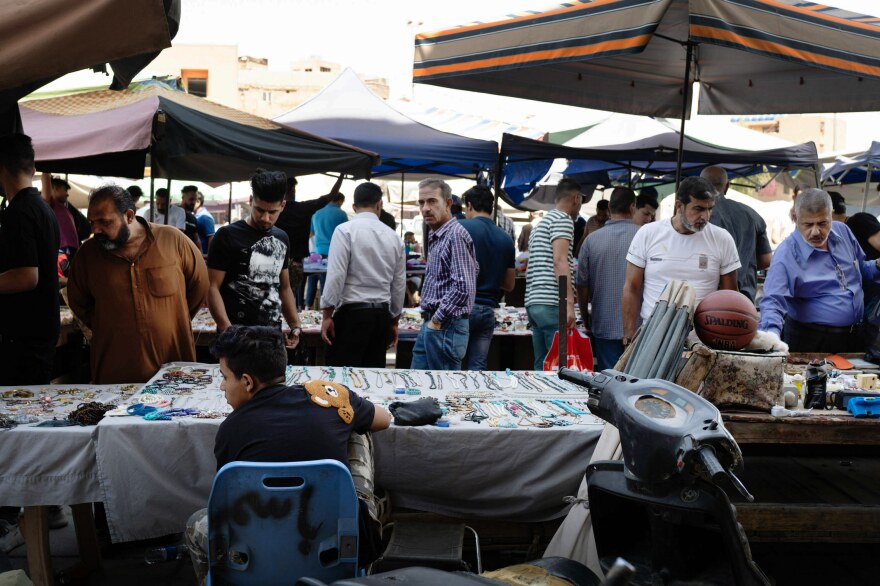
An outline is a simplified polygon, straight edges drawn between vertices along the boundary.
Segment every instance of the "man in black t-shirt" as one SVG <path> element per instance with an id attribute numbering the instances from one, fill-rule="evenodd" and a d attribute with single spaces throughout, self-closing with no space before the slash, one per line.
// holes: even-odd
<path id="1" fill-rule="evenodd" d="M 8 204 L 0 231 L 0 385 L 33 385 L 50 383 L 55 349 L 60 331 L 57 261 L 60 238 L 56 216 L 32 184 L 34 173 L 34 152 L 30 137 L 20 134 L 0 136 L 0 182 Z"/>
<path id="2" fill-rule="evenodd" d="M 50 383 L 56 345 L 60 331 L 57 263 L 60 239 L 56 217 L 37 189 L 32 188 L 34 172 L 34 151 L 30 137 L 20 134 L 0 136 L 0 189 L 7 205 L 0 228 L 0 385 L 37 385 Z M 6 553 L 24 543 L 18 525 L 19 507 L 0 506 L 0 552 Z M 53 507 L 50 513 L 50 527 L 66 526 L 66 520 L 58 507 Z"/>
<path id="3" fill-rule="evenodd" d="M 371 562 L 363 547 L 368 541 L 368 532 L 374 533 L 379 529 L 367 520 L 374 517 L 369 510 L 373 496 L 368 488 L 372 483 L 372 454 L 370 441 L 359 440 L 356 436 L 385 429 L 390 425 L 391 416 L 384 408 L 376 406 L 341 385 L 324 381 L 308 381 L 305 385 L 285 386 L 286 354 L 281 336 L 274 328 L 232 326 L 217 337 L 211 350 L 219 361 L 223 380 L 221 387 L 233 411 L 218 428 L 214 450 L 218 470 L 228 463 L 236 461 L 261 462 L 296 462 L 332 459 L 347 465 L 351 462 L 361 461 L 352 472 L 360 499 L 360 539 L 359 564 L 365 565 Z M 207 512 L 203 509 L 193 514 L 187 522 L 186 538 L 198 579 L 202 584 L 207 572 Z M 359 482 L 362 474 L 367 476 L 366 482 Z"/>
<path id="4" fill-rule="evenodd" d="M 287 235 L 274 225 L 285 204 L 284 197 L 287 185 L 287 177 L 283 172 L 259 171 L 251 179 L 252 194 L 250 202 L 252 209 L 250 216 L 218 230 L 212 240 L 207 259 L 210 283 L 208 298 L 209 309 L 216 322 L 218 334 L 228 328 L 231 324 L 272 326 L 281 329 L 282 314 L 292 329 L 285 340 L 289 349 L 297 345 L 301 331 L 300 322 L 293 293 L 290 287 L 288 266 L 290 245 Z"/>
<path id="5" fill-rule="evenodd" d="M 276 226 L 285 232 L 288 236 L 290 244 L 290 260 L 289 264 L 290 278 L 290 284 L 295 296 L 299 308 L 304 308 L 303 273 L 303 259 L 310 255 L 309 244 L 309 236 L 312 216 L 329 203 L 338 192 L 345 176 L 341 174 L 329 193 L 311 201 L 299 202 L 295 201 L 297 180 L 293 177 L 288 178 L 287 192 L 285 196 L 286 203 L 278 218 Z"/>

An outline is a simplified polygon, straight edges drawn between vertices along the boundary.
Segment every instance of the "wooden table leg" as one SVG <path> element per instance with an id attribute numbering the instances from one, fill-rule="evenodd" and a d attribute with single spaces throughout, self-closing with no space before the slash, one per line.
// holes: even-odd
<path id="1" fill-rule="evenodd" d="M 35 586 L 51 586 L 54 582 L 49 546 L 48 506 L 30 506 L 24 508 L 24 514 L 21 523 L 21 528 L 26 547 L 30 578 Z"/>
<path id="2" fill-rule="evenodd" d="M 101 568 L 101 561 L 100 548 L 95 526 L 92 503 L 80 503 L 82 504 L 71 505 L 71 510 L 75 527 L 81 564 L 89 571 L 97 570 Z"/>

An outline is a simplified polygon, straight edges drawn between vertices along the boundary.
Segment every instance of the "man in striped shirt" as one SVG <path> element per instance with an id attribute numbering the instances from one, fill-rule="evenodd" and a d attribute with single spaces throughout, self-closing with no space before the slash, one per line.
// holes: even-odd
<path id="1" fill-rule="evenodd" d="M 564 178 L 557 185 L 555 197 L 555 209 L 547 213 L 532 232 L 529 241 L 529 261 L 527 269 L 525 304 L 532 332 L 535 370 L 543 370 L 543 362 L 552 344 L 553 338 L 558 328 L 559 309 L 558 288 L 558 276 L 568 277 L 567 306 L 567 326 L 573 328 L 575 321 L 573 286 L 573 276 L 574 259 L 572 253 L 572 245 L 574 233 L 574 218 L 578 216 L 582 203 L 581 186 L 572 179 Z"/>
<path id="2" fill-rule="evenodd" d="M 429 226 L 428 247 L 428 260 L 420 305 L 424 321 L 413 349 L 412 369 L 459 370 L 467 348 L 469 336 L 469 314 L 474 303 L 476 291 L 476 277 L 479 269 L 471 236 L 451 214 L 452 198 L 451 187 L 442 180 L 429 178 L 420 182 L 418 204 L 425 222 Z"/>

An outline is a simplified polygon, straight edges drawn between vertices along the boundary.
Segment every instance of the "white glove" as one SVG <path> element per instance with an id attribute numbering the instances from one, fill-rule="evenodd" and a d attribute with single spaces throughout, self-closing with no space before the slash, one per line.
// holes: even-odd
<path id="1" fill-rule="evenodd" d="M 788 353 L 789 349 L 788 345 L 782 341 L 777 334 L 767 331 L 758 330 L 750 343 L 746 346 L 745 351 L 754 351 L 756 350 Z"/>

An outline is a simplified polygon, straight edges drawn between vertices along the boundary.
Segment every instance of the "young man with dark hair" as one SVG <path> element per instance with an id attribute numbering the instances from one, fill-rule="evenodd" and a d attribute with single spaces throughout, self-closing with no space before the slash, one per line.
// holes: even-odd
<path id="1" fill-rule="evenodd" d="M 465 192 L 462 197 L 465 208 L 466 219 L 459 222 L 469 233 L 474 244 L 475 253 L 479 268 L 476 284 L 476 294 L 474 303 L 469 316 L 469 339 L 463 367 L 469 370 L 486 370 L 488 353 L 495 328 L 495 310 L 503 292 L 513 291 L 515 276 L 515 252 L 513 242 L 507 233 L 495 224 L 492 218 L 494 203 L 494 195 L 489 188 L 482 186 L 474 186 Z"/>
<path id="2" fill-rule="evenodd" d="M 91 234 L 90 224 L 86 218 L 76 207 L 69 204 L 69 196 L 70 184 L 64 179 L 52 176 L 51 183 L 52 188 L 47 201 L 55 215 L 59 227 L 60 241 L 59 250 L 64 251 L 71 259 L 79 248 L 82 241 L 86 240 Z"/>
<path id="3" fill-rule="evenodd" d="M 120 186 L 110 185 L 98 189 L 90 195 L 88 217 L 94 231 L 94 237 L 85 242 L 72 262 L 68 286 L 68 304 L 80 320 L 93 331 L 91 346 L 92 382 L 103 384 L 147 382 L 165 362 L 195 360 L 195 348 L 191 320 L 204 301 L 208 286 L 205 264 L 196 246 L 177 228 L 150 223 L 135 214 L 133 202 L 128 192 Z"/>
<path id="4" fill-rule="evenodd" d="M 707 180 L 700 177 L 686 177 L 680 184 L 676 195 L 675 216 L 671 219 L 645 225 L 636 234 L 627 253 L 626 281 L 623 289 L 622 307 L 624 330 L 623 346 L 627 346 L 635 334 L 640 318 L 643 322 L 647 320 L 667 283 L 673 280 L 688 281 L 695 291 L 697 304 L 710 293 L 720 289 L 737 290 L 736 274 L 741 265 L 733 238 L 727 231 L 710 223 L 709 219 L 715 203 L 715 190 Z"/>
<path id="5" fill-rule="evenodd" d="M 184 209 L 179 206 L 170 203 L 170 194 L 167 188 L 160 188 L 155 191 L 154 199 L 155 201 L 155 210 L 153 210 L 149 204 L 137 210 L 136 215 L 145 219 L 149 222 L 162 225 L 170 225 L 185 233 L 186 229 L 186 213 Z"/>
<path id="6" fill-rule="evenodd" d="M 529 259 L 527 269 L 525 304 L 531 326 L 535 370 L 543 370 L 543 362 L 550 348 L 559 323 L 558 277 L 567 276 L 569 286 L 566 303 L 568 328 L 574 327 L 575 321 L 574 296 L 574 258 L 572 250 L 574 243 L 574 220 L 579 214 L 583 200 L 580 184 L 569 178 L 564 178 L 557 185 L 555 196 L 555 208 L 546 214 L 532 231 L 529 241 Z"/>
<path id="7" fill-rule="evenodd" d="M 200 191 L 196 190 L 192 205 L 194 210 L 194 214 L 197 224 L 197 228 L 200 246 L 204 254 L 207 254 L 211 242 L 216 231 L 214 219 L 210 212 L 205 208 L 205 200 L 204 196 Z"/>
<path id="8" fill-rule="evenodd" d="M 340 384 L 323 381 L 308 381 L 305 385 L 285 386 L 286 353 L 284 340 L 277 328 L 265 327 L 231 326 L 218 335 L 211 350 L 218 361 L 223 380 L 221 387 L 233 411 L 220 425 L 216 435 L 214 452 L 218 470 L 228 463 L 236 461 L 261 462 L 296 462 L 332 459 L 351 466 L 350 462 L 361 461 L 356 470 L 352 470 L 360 502 L 361 545 L 368 541 L 364 531 L 377 531 L 367 520 L 374 517 L 369 510 L 373 496 L 367 487 L 372 485 L 372 440 L 354 436 L 387 429 L 392 417 L 384 408 L 376 406 Z M 207 509 L 202 509 L 193 514 L 187 522 L 186 539 L 199 583 L 203 583 L 207 573 Z M 335 406 L 325 398 L 330 390 L 335 396 Z M 362 564 L 371 563 L 360 555 Z M 361 483 L 361 474 L 369 476 Z"/>
<path id="9" fill-rule="evenodd" d="M 609 200 L 601 199 L 596 206 L 596 214 L 590 217 L 587 221 L 585 230 L 587 235 L 589 235 L 605 226 L 605 224 L 609 217 Z"/>
<path id="10" fill-rule="evenodd" d="M 636 209 L 633 216 L 633 223 L 639 226 L 651 223 L 655 221 L 657 209 L 659 208 L 658 195 L 656 188 L 648 186 L 641 189 L 639 195 L 636 197 L 635 204 Z"/>
<path id="11" fill-rule="evenodd" d="M 639 228 L 632 221 L 635 198 L 633 191 L 626 187 L 617 187 L 612 191 L 609 201 L 610 216 L 602 230 L 597 231 L 586 238 L 578 254 L 577 291 L 581 317 L 590 333 L 598 371 L 613 367 L 624 351 L 622 343 L 623 331 L 621 300 L 627 268 L 626 253 Z"/>
<path id="12" fill-rule="evenodd" d="M 386 363 L 385 351 L 397 342 L 397 325 L 403 305 L 406 275 L 406 259 L 403 243 L 398 235 L 380 221 L 379 216 L 382 206 L 382 190 L 377 184 L 366 182 L 357 186 L 354 193 L 355 218 L 338 226 L 334 231 L 329 251 L 326 284 L 320 301 L 323 311 L 322 338 L 329 347 L 327 353 L 327 364 L 337 366 L 385 368 Z"/>
<path id="13" fill-rule="evenodd" d="M 301 329 L 294 296 L 289 283 L 288 261 L 289 257 L 289 243 L 286 233 L 274 226 L 285 203 L 284 197 L 287 189 L 287 176 L 281 171 L 259 171 L 252 178 L 251 213 L 248 218 L 226 226 L 217 231 L 210 246 L 207 261 L 210 283 L 208 295 L 208 307 L 217 324 L 217 331 L 221 332 L 234 324 L 271 326 L 281 330 L 283 316 L 291 328 L 286 338 L 287 348 L 294 348 L 299 341 Z"/>
<path id="14" fill-rule="evenodd" d="M 181 206 L 185 213 L 185 223 L 184 232 L 197 246 L 201 251 L 202 245 L 199 235 L 199 225 L 195 213 L 198 190 L 196 186 L 192 185 L 187 185 L 182 188 L 181 195 Z"/>

